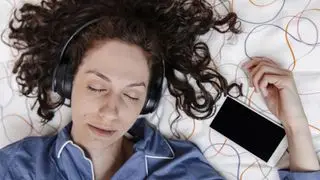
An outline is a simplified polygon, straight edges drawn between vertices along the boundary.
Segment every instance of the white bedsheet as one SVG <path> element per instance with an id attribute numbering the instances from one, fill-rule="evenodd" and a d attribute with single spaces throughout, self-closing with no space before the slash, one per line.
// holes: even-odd
<path id="1" fill-rule="evenodd" d="M 273 118 L 261 99 L 259 94 L 253 93 L 253 89 L 248 87 L 247 78 L 238 65 L 247 60 L 247 56 L 267 56 L 277 61 L 283 67 L 293 71 L 299 93 L 308 118 L 316 150 L 320 153 L 320 48 L 314 44 L 320 42 L 319 38 L 320 16 L 320 1 L 314 0 L 243 0 L 215 1 L 211 0 L 210 3 L 216 3 L 215 9 L 220 13 L 225 13 L 226 8 L 232 8 L 238 15 L 241 20 L 243 33 L 236 36 L 211 32 L 200 38 L 208 43 L 212 55 L 221 73 L 226 76 L 229 82 L 233 81 L 244 84 L 244 91 L 246 98 L 239 98 L 248 104 L 250 97 L 252 107 Z M 62 108 L 52 122 L 44 126 L 39 123 L 39 117 L 30 108 L 34 100 L 19 96 L 15 79 L 11 74 L 11 69 L 13 64 L 11 52 L 4 44 L 0 42 L 0 148 L 27 136 L 53 134 L 69 122 L 70 116 L 70 109 Z M 184 139 L 188 139 L 198 145 L 212 165 L 227 179 L 279 179 L 276 168 L 271 168 L 261 161 L 255 158 L 240 147 L 227 140 L 208 127 L 212 119 L 201 121 L 192 120 L 183 114 L 182 119 L 173 126 L 175 130 Z M 165 95 L 162 99 L 157 112 L 149 116 L 150 122 L 155 124 L 166 137 L 174 138 L 169 126 L 176 114 L 172 97 L 165 90 Z M 0 5 L 0 31 L 6 27 L 11 10 L 14 4 L 23 0 L 1 0 Z M 288 167 L 288 154 L 284 154 L 277 167 Z M 295 41 L 287 32 L 294 36 Z M 286 42 L 286 35 L 289 41 Z M 296 16 L 301 18 L 292 18 Z M 295 60 L 295 66 L 292 65 Z"/>

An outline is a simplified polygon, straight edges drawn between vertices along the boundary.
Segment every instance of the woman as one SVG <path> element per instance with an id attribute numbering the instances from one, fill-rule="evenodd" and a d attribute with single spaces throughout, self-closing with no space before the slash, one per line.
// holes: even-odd
<path id="1" fill-rule="evenodd" d="M 29 137 L 3 148 L 0 152 L 0 179 L 137 179 L 223 179 L 209 164 L 197 147 L 190 142 L 167 140 L 147 124 L 144 119 L 138 119 L 139 114 L 152 112 L 160 98 L 153 94 L 161 91 L 162 77 L 167 78 L 169 91 L 177 100 L 176 106 L 192 118 L 203 119 L 212 116 L 215 103 L 222 93 L 237 85 L 227 85 L 227 81 L 217 72 L 208 65 L 212 62 L 208 48 L 204 43 L 198 41 L 197 37 L 213 28 L 222 33 L 227 31 L 238 32 L 235 27 L 236 15 L 232 13 L 219 20 L 214 17 L 210 5 L 200 0 L 160 0 L 156 1 L 134 0 L 62 0 L 43 0 L 40 5 L 24 4 L 10 23 L 9 45 L 21 52 L 13 70 L 17 75 L 17 81 L 21 87 L 21 93 L 29 97 L 36 97 L 39 103 L 38 114 L 45 124 L 51 120 L 56 110 L 64 104 L 66 99 L 71 99 L 72 122 L 56 135 L 49 137 Z M 307 122 L 291 73 L 278 67 L 273 61 L 255 58 L 244 65 L 250 73 L 253 85 L 267 94 L 265 98 L 270 110 L 282 121 L 288 135 L 290 158 L 290 171 L 284 170 L 280 171 L 281 178 L 293 179 L 320 178 L 319 166 L 312 144 Z M 214 98 L 200 83 L 211 83 L 218 92 L 218 96 Z M 187 76 L 194 78 L 200 91 L 200 97 L 186 79 Z M 129 130 L 133 138 L 127 138 L 126 134 Z M 52 95 L 52 91 L 57 92 L 59 99 Z M 229 28 L 225 31 L 221 30 L 225 24 Z"/>

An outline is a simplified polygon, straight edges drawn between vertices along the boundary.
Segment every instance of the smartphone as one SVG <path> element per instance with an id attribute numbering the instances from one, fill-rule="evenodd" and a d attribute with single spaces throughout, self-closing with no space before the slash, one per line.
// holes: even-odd
<path id="1" fill-rule="evenodd" d="M 269 165 L 273 167 L 275 166 L 286 150 L 288 146 L 286 135 L 283 127 L 275 122 L 270 118 L 261 113 L 256 111 L 242 102 L 234 98 L 227 96 L 220 108 L 214 116 L 210 127 L 233 142 L 237 144 L 245 149 L 253 155 L 267 163 Z"/>

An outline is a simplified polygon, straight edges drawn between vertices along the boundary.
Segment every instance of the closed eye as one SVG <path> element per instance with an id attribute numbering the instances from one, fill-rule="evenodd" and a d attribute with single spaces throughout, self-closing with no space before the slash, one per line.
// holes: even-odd
<path id="1" fill-rule="evenodd" d="M 125 96 L 132 100 L 137 101 L 139 100 L 139 98 L 133 97 L 127 94 L 124 94 Z"/>
<path id="2" fill-rule="evenodd" d="M 87 87 L 90 91 L 97 92 L 101 93 L 102 92 L 106 91 L 106 89 L 97 89 L 90 87 L 92 86 L 87 86 Z"/>

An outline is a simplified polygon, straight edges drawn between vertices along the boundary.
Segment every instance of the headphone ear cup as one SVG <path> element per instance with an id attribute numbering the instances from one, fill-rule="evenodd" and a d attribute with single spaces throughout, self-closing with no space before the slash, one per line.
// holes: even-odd
<path id="1" fill-rule="evenodd" d="M 61 96 L 64 98 L 71 99 L 72 85 L 72 83 L 73 79 L 71 66 L 67 64 L 62 64 L 57 68 L 56 81 L 55 92 L 56 92 Z"/>
<path id="2" fill-rule="evenodd" d="M 147 97 L 143 108 L 140 114 L 145 114 L 152 113 L 157 107 L 160 101 L 162 93 L 163 75 L 163 68 L 158 66 L 156 68 L 156 65 L 154 69 L 153 69 L 149 86 L 148 91 Z"/>
<path id="3" fill-rule="evenodd" d="M 66 66 L 66 70 L 64 76 L 64 82 L 63 91 L 64 97 L 71 100 L 72 89 L 73 81 L 73 74 L 72 69 L 70 64 L 69 64 Z"/>
<path id="4" fill-rule="evenodd" d="M 161 78 L 157 79 L 159 80 L 155 80 L 159 82 L 158 83 L 154 83 L 152 88 L 151 86 L 147 97 L 148 98 L 146 102 L 145 103 L 144 107 L 141 112 L 140 114 L 145 114 L 152 113 L 157 107 L 161 98 L 162 88 L 162 83 L 159 83 L 160 80 L 162 82 Z"/>

